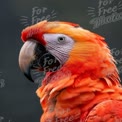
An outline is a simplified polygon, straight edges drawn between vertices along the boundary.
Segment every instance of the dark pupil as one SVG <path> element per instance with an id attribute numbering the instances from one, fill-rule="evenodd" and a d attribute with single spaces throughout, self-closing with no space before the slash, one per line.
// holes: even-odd
<path id="1" fill-rule="evenodd" d="M 58 37 L 60 38 L 57 40 L 62 41 L 64 40 L 64 37 Z"/>

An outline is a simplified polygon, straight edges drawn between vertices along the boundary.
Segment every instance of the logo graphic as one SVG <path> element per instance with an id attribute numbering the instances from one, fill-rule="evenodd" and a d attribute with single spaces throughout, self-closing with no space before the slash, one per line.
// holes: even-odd
<path id="1" fill-rule="evenodd" d="M 41 83 L 41 82 L 43 79 L 47 79 L 48 77 L 48 81 L 49 79 L 51 83 L 51 81 L 56 81 L 58 78 L 58 80 L 63 77 L 65 77 L 71 75 L 71 72 L 69 70 L 65 70 L 65 73 L 62 71 L 59 72 L 58 75 L 54 76 L 56 75 L 52 76 L 54 77 L 50 76 L 52 77 L 48 76 L 46 77 L 46 73 L 48 68 L 48 71 L 55 72 L 56 69 L 57 71 L 60 67 L 61 66 L 56 66 L 53 68 L 49 68 L 49 66 L 56 63 L 56 59 L 51 58 L 47 56 L 47 57 L 44 58 L 43 66 L 43 70 L 45 71 L 41 72 L 36 70 L 31 70 L 31 74 L 32 78 L 37 85 L 38 83 L 38 87 L 40 87 Z"/>
<path id="2" fill-rule="evenodd" d="M 4 121 L 4 117 L 0 116 L 0 122 L 2 122 L 3 119 Z"/>
<path id="3" fill-rule="evenodd" d="M 55 121 L 56 122 L 66 122 L 71 121 L 72 122 L 72 121 L 77 119 L 80 118 L 81 112 L 79 111 L 77 112 L 73 115 L 68 116 L 63 118 L 57 118 L 56 116 Z M 63 109 L 59 110 L 61 109 L 58 110 L 60 115 L 60 116 L 66 114 L 70 112 L 72 110 L 69 108 L 65 108 L 67 109 Z M 53 122 L 55 120 L 50 119 L 47 119 L 46 122 Z M 79 122 L 82 122 L 82 120 L 79 120 Z M 53 108 L 52 107 L 52 109 L 53 109 Z"/>
<path id="4" fill-rule="evenodd" d="M 122 20 L 122 1 L 108 0 L 99 0 L 98 2 L 98 6 L 96 7 L 88 7 L 88 15 L 92 18 L 89 23 L 92 25 L 93 25 L 93 29 L 99 28 L 100 26 L 114 22 L 116 22 Z"/>
<path id="5" fill-rule="evenodd" d="M 122 49 L 112 48 L 111 50 L 112 56 L 113 54 L 115 61 L 116 59 L 117 65 L 117 67 L 120 74 L 122 73 Z"/>
<path id="6" fill-rule="evenodd" d="M 5 80 L 4 79 L 0 79 L 0 88 L 3 88 L 5 85 Z"/>
<path id="7" fill-rule="evenodd" d="M 0 88 L 3 88 L 5 85 L 5 81 L 6 80 L 2 79 L 2 72 L 0 72 Z"/>
<path id="8" fill-rule="evenodd" d="M 30 17 L 26 16 L 21 16 L 21 19 L 20 20 L 22 24 L 26 27 L 37 23 L 43 20 L 50 20 L 56 18 L 57 16 L 56 17 L 57 13 L 56 14 L 55 10 L 49 10 L 48 8 L 44 7 L 40 8 L 37 6 L 36 6 L 32 8 L 31 16 Z"/>
<path id="9" fill-rule="evenodd" d="M 32 79 L 33 79 L 35 84 L 38 84 L 38 87 L 42 86 L 41 85 L 41 81 L 44 79 L 45 75 L 46 72 L 41 72 L 34 70 L 32 70 L 31 73 Z"/>
<path id="10" fill-rule="evenodd" d="M 4 120 L 7 120 L 2 116 L 0 116 L 0 122 L 4 122 Z M 9 120 L 5 122 L 14 122 L 9 119 Z"/>

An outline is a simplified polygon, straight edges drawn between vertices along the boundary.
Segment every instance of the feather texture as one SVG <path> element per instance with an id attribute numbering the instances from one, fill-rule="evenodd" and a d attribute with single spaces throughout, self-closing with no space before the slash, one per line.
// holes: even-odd
<path id="1" fill-rule="evenodd" d="M 64 122 L 62 121 L 69 122 L 114 122 L 118 119 L 122 119 L 122 90 L 119 77 L 118 75 L 118 71 L 116 67 L 114 58 L 113 58 L 107 45 L 104 38 L 96 34 L 82 28 L 78 25 L 73 23 L 54 21 L 56 22 L 50 22 L 44 21 L 29 27 L 23 30 L 22 34 L 22 38 L 25 42 L 29 38 L 33 38 L 44 44 L 43 35 L 45 33 L 60 34 L 64 34 L 72 38 L 75 42 L 75 43 L 69 55 L 69 59 L 67 61 L 57 72 L 51 73 L 47 72 L 44 81 L 43 79 L 42 85 L 36 92 L 39 98 L 44 112 L 41 118 L 40 122 Z M 51 81 L 48 84 L 47 81 Z M 120 106 L 120 108 L 117 107 Z"/>

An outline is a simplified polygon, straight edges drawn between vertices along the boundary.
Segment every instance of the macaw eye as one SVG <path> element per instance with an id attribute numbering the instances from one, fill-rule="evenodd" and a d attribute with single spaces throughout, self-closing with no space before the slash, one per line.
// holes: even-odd
<path id="1" fill-rule="evenodd" d="M 58 37 L 58 42 L 60 43 L 64 43 L 65 41 L 65 37 Z"/>

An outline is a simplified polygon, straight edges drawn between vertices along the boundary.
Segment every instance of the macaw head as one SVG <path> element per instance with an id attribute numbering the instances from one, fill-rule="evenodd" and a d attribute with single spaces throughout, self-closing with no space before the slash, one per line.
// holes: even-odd
<path id="1" fill-rule="evenodd" d="M 74 121 L 78 121 L 76 119 L 80 118 L 81 109 L 82 107 L 82 111 L 88 110 L 97 104 L 102 99 L 98 99 L 98 97 L 95 97 L 96 92 L 100 92 L 104 93 L 109 92 L 113 92 L 113 88 L 120 85 L 119 80 L 117 69 L 114 63 L 115 62 L 106 43 L 105 44 L 104 38 L 96 34 L 82 28 L 77 24 L 72 23 L 68 22 L 62 22 L 56 21 L 52 22 L 42 21 L 23 30 L 22 33 L 22 39 L 24 43 L 20 52 L 19 59 L 19 64 L 22 71 L 29 80 L 34 81 L 31 74 L 31 70 L 35 70 L 39 72 L 46 72 L 46 75 L 42 82 L 41 87 L 38 88 L 36 92 L 40 98 L 40 102 L 44 111 L 40 121 L 43 122 L 47 121 L 49 118 L 52 121 L 57 118 L 64 118 L 73 115 L 73 116 L 78 115 L 74 119 Z M 69 107 L 68 112 L 61 114 L 61 111 L 67 110 Z M 108 97 L 108 95 L 105 94 L 105 97 Z M 68 101 L 72 101 L 72 103 Z M 111 89 L 108 88 L 111 87 Z"/>
<path id="2" fill-rule="evenodd" d="M 71 74 L 75 74 L 85 76 L 89 76 L 93 79 L 97 78 L 101 78 L 105 76 L 110 75 L 114 72 L 117 72 L 116 66 L 115 66 L 113 57 L 111 55 L 106 43 L 105 44 L 104 38 L 96 34 L 84 29 L 77 24 L 72 23 L 68 22 L 62 22 L 56 21 L 52 22 L 42 21 L 25 29 L 22 31 L 22 35 L 21 37 L 24 43 L 24 44 L 20 52 L 19 59 L 19 64 L 22 71 L 31 81 L 32 79 L 30 73 L 31 69 L 38 70 L 39 72 L 43 71 L 54 74 L 55 72 L 64 68 L 70 70 Z"/>

